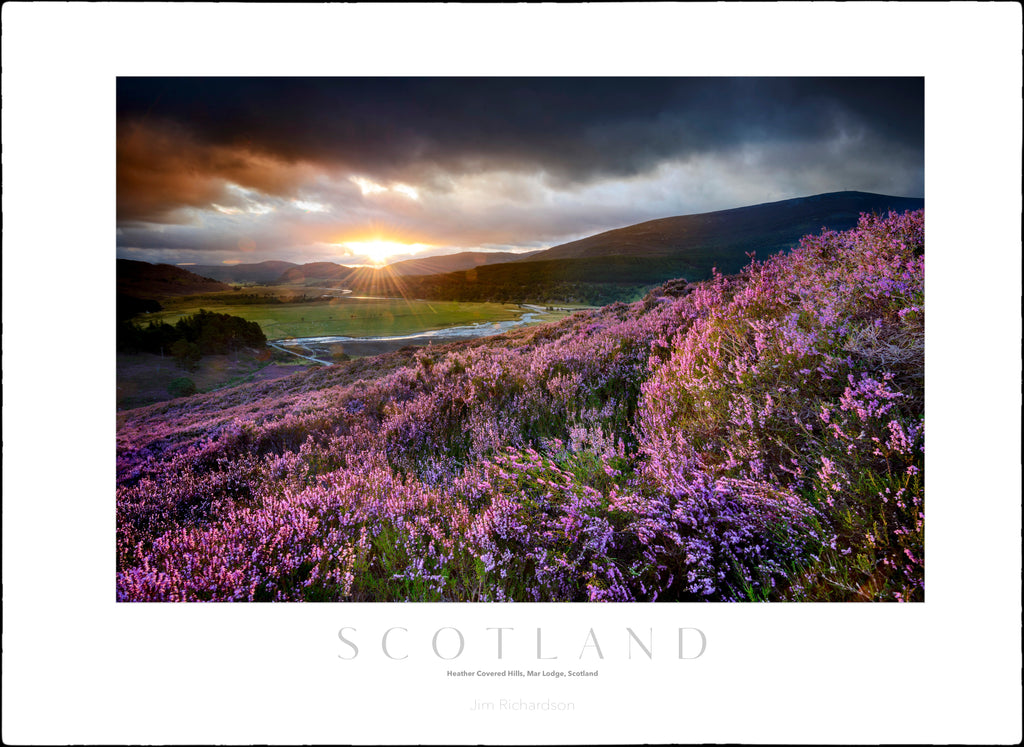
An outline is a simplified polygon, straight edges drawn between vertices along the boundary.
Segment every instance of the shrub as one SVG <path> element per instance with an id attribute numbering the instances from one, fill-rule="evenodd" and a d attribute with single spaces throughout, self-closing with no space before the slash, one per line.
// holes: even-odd
<path id="1" fill-rule="evenodd" d="M 187 377 L 180 377 L 171 381 L 167 388 L 169 394 L 174 398 L 189 396 L 196 393 L 197 389 L 193 380 Z"/>

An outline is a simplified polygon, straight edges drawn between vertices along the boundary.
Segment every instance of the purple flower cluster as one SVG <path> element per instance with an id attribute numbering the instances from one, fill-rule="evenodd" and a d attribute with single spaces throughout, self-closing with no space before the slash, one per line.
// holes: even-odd
<path id="1" fill-rule="evenodd" d="M 686 286 L 677 282 L 633 305 L 620 303 L 494 338 L 366 359 L 127 412 L 117 434 L 117 599 L 177 601 L 506 601 L 870 599 L 923 599 L 923 211 L 885 217 L 864 216 L 856 230 L 807 237 L 790 253 L 750 264 L 741 274 Z"/>

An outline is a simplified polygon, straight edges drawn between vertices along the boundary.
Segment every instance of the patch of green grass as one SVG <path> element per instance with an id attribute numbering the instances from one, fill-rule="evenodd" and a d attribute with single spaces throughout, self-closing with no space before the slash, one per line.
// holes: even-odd
<path id="1" fill-rule="evenodd" d="M 225 313 L 258 323 L 268 339 L 330 335 L 355 336 L 389 336 L 482 322 L 496 322 L 518 319 L 524 309 L 512 304 L 385 299 L 332 298 L 327 300 L 307 303 L 286 304 L 217 305 L 208 303 L 194 307 L 181 307 L 146 315 L 142 321 L 162 321 L 172 325 L 182 317 L 195 313 L 201 308 L 218 313 Z M 550 312 L 553 318 L 558 312 Z"/>

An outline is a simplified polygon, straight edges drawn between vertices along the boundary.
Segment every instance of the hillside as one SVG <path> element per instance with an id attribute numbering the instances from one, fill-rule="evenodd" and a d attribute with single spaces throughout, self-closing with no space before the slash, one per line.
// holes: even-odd
<path id="1" fill-rule="evenodd" d="M 843 231 L 856 225 L 861 213 L 881 214 L 923 207 L 923 200 L 853 192 L 839 192 L 708 213 L 659 219 L 599 234 L 508 262 L 441 274 L 402 277 L 401 283 L 381 273 L 352 277 L 334 276 L 357 291 L 400 294 L 414 297 L 464 301 L 531 302 L 537 303 L 566 302 L 597 304 L 634 300 L 659 283 L 682 276 L 695 281 L 710 278 L 713 267 L 726 274 L 738 272 L 748 261 L 751 252 L 761 259 L 794 247 L 801 236 L 826 228 Z"/>
<path id="2" fill-rule="evenodd" d="M 891 210 L 901 212 L 923 207 L 923 200 L 858 192 L 838 192 L 699 214 L 663 218 L 609 231 L 551 248 L 529 258 L 530 262 L 573 258 L 618 256 L 664 258 L 679 258 L 694 264 L 707 265 L 717 263 L 722 272 L 735 272 L 746 263 L 746 253 L 752 251 L 763 257 L 790 248 L 802 236 L 822 229 L 845 230 L 854 227 L 861 213 L 887 213 Z"/>
<path id="3" fill-rule="evenodd" d="M 349 283 L 354 290 L 366 291 L 388 289 L 396 293 L 405 285 L 395 282 L 396 277 L 426 276 L 470 269 L 492 264 L 507 263 L 529 255 L 506 252 L 462 252 L 455 254 L 411 259 L 393 263 L 380 268 L 362 266 L 352 267 L 331 262 L 320 262 L 288 266 L 280 273 L 271 277 L 268 272 L 263 282 L 285 285 L 295 284 L 312 285 L 328 283 L 331 287 Z"/>
<path id="4" fill-rule="evenodd" d="M 866 215 L 854 230 L 808 236 L 790 253 L 749 264 L 740 274 L 668 283 L 634 304 L 615 304 L 497 337 L 343 363 L 282 379 L 199 395 L 123 413 L 117 435 L 117 599 L 124 601 L 774 601 L 924 600 L 924 215 L 920 211 L 881 219 Z"/>
<path id="5" fill-rule="evenodd" d="M 117 292 L 119 296 L 137 299 L 159 299 L 167 297 L 191 295 L 218 291 L 231 290 L 230 286 L 216 280 L 201 276 L 182 268 L 164 264 L 151 264 L 146 262 L 117 258 L 116 263 Z"/>
<path id="6" fill-rule="evenodd" d="M 258 263 L 242 263 L 234 265 L 197 265 L 190 268 L 195 273 L 217 280 L 228 283 L 272 283 L 288 270 L 297 267 L 296 263 L 272 260 Z"/>
<path id="7" fill-rule="evenodd" d="M 300 284 L 311 285 L 321 283 L 331 283 L 345 280 L 351 275 L 353 268 L 330 262 L 313 262 L 292 267 L 284 272 L 275 280 L 273 284 Z"/>
<path id="8" fill-rule="evenodd" d="M 445 273 L 471 269 L 486 265 L 516 261 L 533 255 L 538 252 L 521 253 L 503 252 L 463 252 L 454 254 L 411 259 L 393 263 L 386 266 L 387 270 L 399 275 L 409 276 L 441 274 Z"/>
<path id="9" fill-rule="evenodd" d="M 792 248 L 802 236 L 824 229 L 846 230 L 856 225 L 861 213 L 877 214 L 923 208 L 923 199 L 898 197 L 858 192 L 837 192 L 694 215 L 663 218 L 613 230 L 530 254 L 466 252 L 453 255 L 405 260 L 383 268 L 349 267 L 328 261 L 289 267 L 273 283 L 346 288 L 358 293 L 468 302 L 584 303 L 593 305 L 634 300 L 659 283 L 682 276 L 695 281 L 710 278 L 713 267 L 726 274 L 738 272 L 748 262 L 750 253 L 761 259 Z"/>
<path id="10" fill-rule="evenodd" d="M 572 259 L 517 262 L 485 266 L 467 271 L 403 279 L 405 292 L 416 297 L 462 301 L 484 301 L 530 303 L 564 302 L 597 305 L 638 298 L 656 284 L 681 276 L 703 278 L 710 274 L 710 267 L 694 264 L 684 259 L 617 256 Z"/>

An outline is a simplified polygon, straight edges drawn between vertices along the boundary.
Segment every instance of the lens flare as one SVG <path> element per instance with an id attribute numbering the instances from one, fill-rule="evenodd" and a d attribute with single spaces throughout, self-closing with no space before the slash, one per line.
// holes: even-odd
<path id="1" fill-rule="evenodd" d="M 375 265 L 379 266 L 387 264 L 388 260 L 393 256 L 407 254 L 414 254 L 427 249 L 430 245 L 418 243 L 410 244 L 380 240 L 357 242 L 343 242 L 344 246 L 356 253 L 362 255 Z"/>

